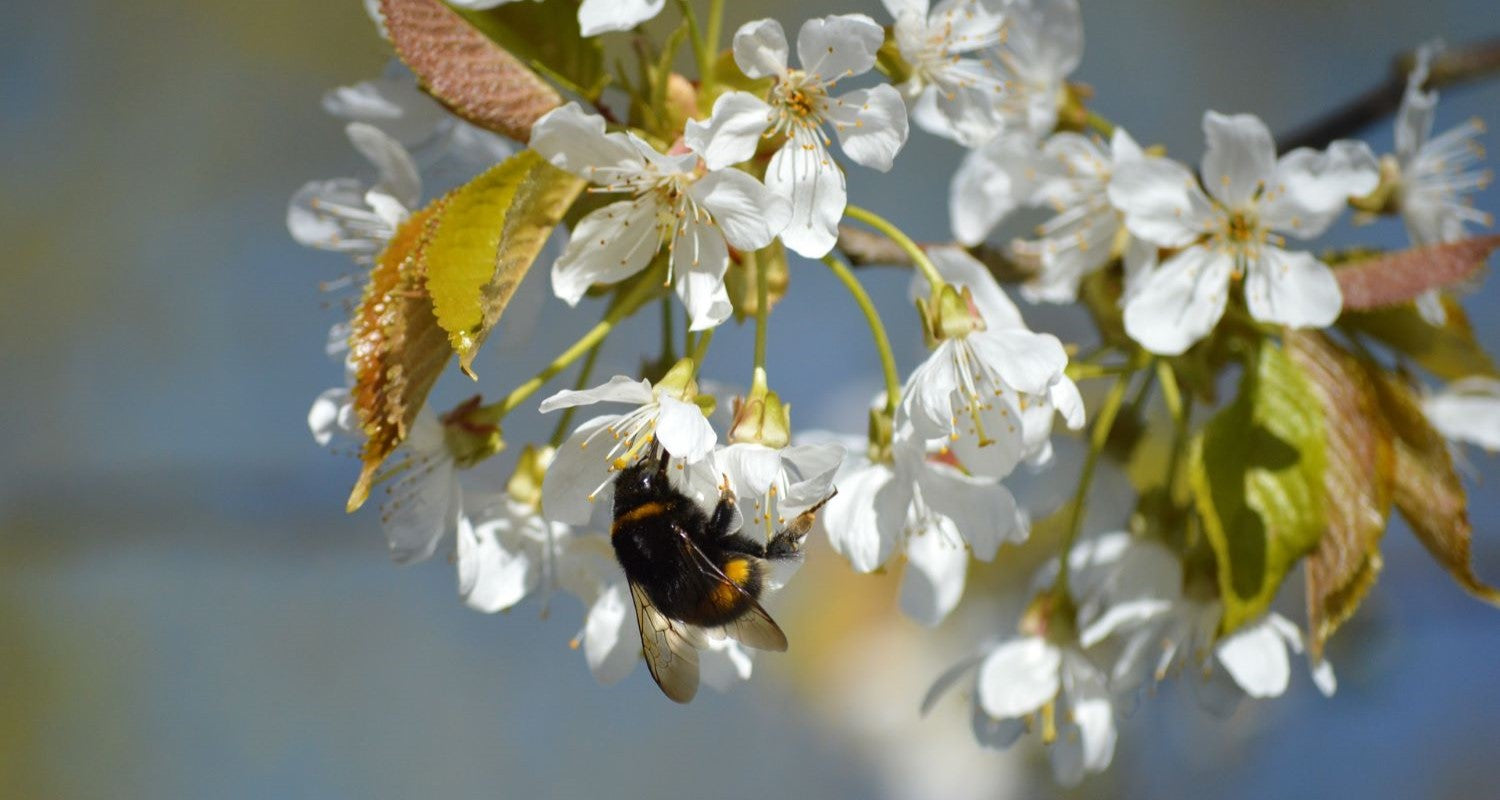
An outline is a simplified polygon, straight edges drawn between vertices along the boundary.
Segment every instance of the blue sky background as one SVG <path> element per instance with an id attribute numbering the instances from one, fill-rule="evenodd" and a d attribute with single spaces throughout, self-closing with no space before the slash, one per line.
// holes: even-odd
<path id="1" fill-rule="evenodd" d="M 342 514 L 355 463 L 317 449 L 303 426 L 310 399 L 341 376 L 321 348 L 331 320 L 315 284 L 344 270 L 336 256 L 299 249 L 284 232 L 285 201 L 301 182 L 364 169 L 318 101 L 324 89 L 379 74 L 389 55 L 355 2 L 66 1 L 10 8 L 0 32 L 0 232 L 8 254 L 0 275 L 0 375 L 5 375 L 0 442 L 0 795 L 21 797 L 294 798 L 655 796 L 709 792 L 729 797 L 901 795 L 889 772 L 897 759 L 830 718 L 828 696 L 864 674 L 808 680 L 796 660 L 765 664 L 753 685 L 679 709 L 661 700 L 642 669 L 617 687 L 599 687 L 567 643 L 582 622 L 577 603 L 560 597 L 545 620 L 534 603 L 496 618 L 463 609 L 443 559 L 403 570 L 389 564 L 373 511 Z M 1244 706 L 1228 723 L 1208 719 L 1171 683 L 1124 724 L 1112 773 L 1084 784 L 1082 795 L 1452 797 L 1481 795 L 1493 786 L 1493 718 L 1499 709 L 1500 613 L 1462 595 L 1398 523 L 1386 536 L 1386 569 L 1374 594 L 1330 650 L 1342 683 L 1335 699 L 1321 699 L 1299 669 L 1286 699 Z M 1259 3 L 1084 0 L 1086 54 L 1078 78 L 1096 87 L 1098 110 L 1185 161 L 1198 159 L 1202 110 L 1255 112 L 1282 132 L 1383 78 L 1391 55 L 1437 34 L 1457 44 L 1500 35 L 1493 0 L 1277 0 Z M 817 263 L 793 263 L 793 290 L 772 319 L 770 370 L 801 426 L 862 431 L 864 401 L 880 383 L 858 312 Z M 889 175 L 850 167 L 850 195 L 926 240 L 945 237 L 947 180 L 961 155 L 956 147 L 917 133 Z M 533 371 L 595 318 L 549 300 L 533 333 L 492 344 L 478 366 L 492 394 Z M 1474 453 L 1475 563 L 1480 574 L 1500 581 L 1496 460 Z M 907 370 L 923 355 L 901 272 L 867 272 Z M 981 752 L 956 740 L 1001 788 L 1050 790 L 1037 747 L 1007 757 Z M 1500 123 L 1500 81 L 1447 91 L 1438 109 L 1439 130 L 1475 115 Z M 731 3 L 730 24 L 774 14 L 791 30 L 803 16 L 862 8 L 883 21 L 878 3 Z M 882 619 L 894 604 L 891 580 L 855 580 L 821 547 L 808 574 L 858 593 Z M 749 374 L 749 329 L 718 337 L 707 375 L 742 385 Z M 609 343 L 603 367 L 627 372 L 654 343 L 654 319 L 644 318 Z M 952 736 L 951 720 L 916 720 L 914 694 L 888 697 L 915 738 Z M 1480 338 L 1500 351 L 1494 288 L 1466 299 Z M 1401 245 L 1398 223 L 1339 230 L 1328 241 Z M 1067 336 L 1081 321 L 1071 310 L 1023 309 L 1031 323 Z M 874 638 L 859 673 L 912 662 Z M 545 434 L 547 422 L 523 413 L 506 431 L 514 443 Z M 813 606 L 786 611 L 790 633 L 819 630 Z M 1363 134 L 1378 152 L 1392 146 L 1388 121 Z M 902 645 L 921 648 L 927 635 L 894 621 Z M 967 635 L 961 620 L 930 637 L 950 643 Z M 472 390 L 459 379 L 442 385 L 445 397 Z M 920 687 L 942 665 L 909 676 Z M 1500 210 L 1493 187 L 1477 203 Z M 794 596 L 818 602 L 817 585 Z"/>

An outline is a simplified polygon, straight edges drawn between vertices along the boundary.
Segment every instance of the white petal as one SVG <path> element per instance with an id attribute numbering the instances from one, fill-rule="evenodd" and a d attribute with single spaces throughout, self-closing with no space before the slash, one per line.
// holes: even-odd
<path id="1" fill-rule="evenodd" d="M 872 464 L 851 474 L 840 481 L 839 492 L 828 504 L 820 516 L 820 522 L 826 529 L 831 546 L 848 560 L 852 568 L 859 572 L 868 573 L 884 565 L 893 552 L 901 534 L 911 496 L 909 490 L 894 479 L 896 475 L 887 465 Z"/>
<path id="2" fill-rule="evenodd" d="M 1246 696 L 1244 691 L 1226 669 L 1209 667 L 1195 678 L 1189 681 L 1199 706 L 1212 715 L 1221 719 L 1226 719 L 1231 716 Z M 1196 664 L 1188 668 L 1194 670 L 1200 669 Z"/>
<path id="3" fill-rule="evenodd" d="M 364 199 L 365 187 L 356 179 L 333 179 L 309 182 L 299 188 L 289 203 L 287 221 L 288 230 L 295 241 L 304 246 L 341 252 L 367 252 L 372 254 L 383 246 L 385 231 L 372 231 L 369 225 L 374 215 L 366 210 Z"/>
<path id="4" fill-rule="evenodd" d="M 1066 426 L 1071 430 L 1079 430 L 1085 425 L 1085 406 L 1077 385 L 1064 374 L 1059 380 L 1049 387 L 1048 398 L 1055 411 L 1063 416 Z"/>
<path id="5" fill-rule="evenodd" d="M 806 20 L 800 29 L 797 44 L 800 66 L 813 81 L 825 84 L 867 72 L 874 66 L 877 53 L 884 40 L 884 30 L 869 17 L 863 14 L 846 14 Z"/>
<path id="6" fill-rule="evenodd" d="M 1213 208 L 1199 187 L 1195 178 L 1183 165 L 1166 158 L 1150 157 L 1120 165 L 1114 171 L 1107 190 L 1110 202 L 1125 215 L 1125 224 L 1133 235 L 1164 247 L 1183 247 L 1197 239 L 1214 219 Z"/>
<path id="7" fill-rule="evenodd" d="M 1009 640 L 999 645 L 985 659 L 978 673 L 977 694 L 981 706 L 988 715 L 997 719 L 1021 717 L 1036 711 L 1057 696 L 1060 686 L 1061 651 L 1040 637 L 1029 636 Z"/>
<path id="8" fill-rule="evenodd" d="M 942 464 L 933 464 L 917 474 L 923 501 L 934 511 L 950 519 L 955 529 L 971 546 L 975 558 L 986 562 L 993 558 L 1002 542 L 1017 540 L 1025 535 L 1015 498 L 1007 488 L 997 480 L 970 476 Z"/>
<path id="9" fill-rule="evenodd" d="M 1217 658 L 1239 686 L 1251 697 L 1260 698 L 1276 697 L 1284 692 L 1289 682 L 1290 670 L 1286 643 L 1282 636 L 1268 620 L 1263 619 L 1245 626 L 1219 642 L 1215 651 Z"/>
<path id="10" fill-rule="evenodd" d="M 654 394 L 650 382 L 644 378 L 637 380 L 621 375 L 616 375 L 604 384 L 585 390 L 562 390 L 543 400 L 538 408 L 541 413 L 548 413 L 558 409 L 589 405 L 602 402 L 617 402 L 635 405 L 643 405 L 654 401 Z"/>
<path id="11" fill-rule="evenodd" d="M 605 134 L 605 121 L 600 115 L 584 112 L 575 101 L 549 112 L 537 121 L 532 128 L 530 146 L 554 165 L 586 179 L 593 179 L 596 170 L 607 169 L 635 171 L 642 168 L 639 152 L 629 144 L 627 137 L 616 134 L 610 135 Z M 610 183 L 613 176 L 609 174 L 601 183 Z"/>
<path id="12" fill-rule="evenodd" d="M 716 101 L 707 121 L 687 120 L 684 132 L 684 143 L 701 157 L 710 171 L 718 170 L 748 160 L 754 155 L 764 131 L 770 124 L 772 115 L 770 107 L 762 100 L 746 92 L 734 91 L 721 95 Z"/>
<path id="13" fill-rule="evenodd" d="M 975 475 L 998 479 L 1007 477 L 1028 452 L 1024 417 L 1017 404 L 1017 395 L 1012 392 L 993 399 L 980 413 L 980 422 L 987 437 L 983 446 L 972 425 L 972 419 L 966 414 L 958 417 L 957 422 L 960 426 L 958 439 L 954 440 L 949 435 L 947 444 L 965 468 Z"/>
<path id="14" fill-rule="evenodd" d="M 464 516 L 460 516 L 457 529 L 456 555 L 459 593 L 466 605 L 482 612 L 493 613 L 512 606 L 526 596 L 536 584 L 538 576 L 527 553 L 520 550 L 512 551 L 503 546 L 497 534 L 500 527 L 515 523 L 504 519 L 486 520 L 476 524 Z"/>
<path id="15" fill-rule="evenodd" d="M 695 201 L 708 210 L 729 244 L 742 251 L 754 251 L 766 246 L 787 226 L 791 216 L 791 204 L 788 199 L 774 192 L 741 170 L 726 169 L 709 173 L 694 183 L 689 192 Z"/>
<path id="16" fill-rule="evenodd" d="M 1320 660 L 1313 665 L 1311 671 L 1313 680 L 1320 693 L 1326 697 L 1332 697 L 1337 691 L 1337 680 L 1331 663 L 1326 660 Z"/>
<path id="17" fill-rule="evenodd" d="M 1065 349 L 1056 337 L 1019 328 L 1000 328 L 973 332 L 968 337 L 969 343 L 983 362 L 998 373 L 1001 379 L 1013 389 L 1033 396 L 1044 396 L 1050 387 L 1063 373 L 1068 361 Z"/>
<path id="18" fill-rule="evenodd" d="M 1302 147 L 1283 156 L 1277 164 L 1262 204 L 1262 224 L 1305 240 L 1321 235 L 1344 210 L 1349 198 L 1363 196 L 1373 191 L 1379 182 L 1378 162 L 1368 146 L 1360 141 L 1340 140 L 1332 143 L 1325 152 Z"/>
<path id="19" fill-rule="evenodd" d="M 952 414 L 952 393 L 957 389 L 957 379 L 952 366 L 952 351 L 959 343 L 953 340 L 946 340 L 938 345 L 910 375 L 903 388 L 898 420 L 910 422 L 916 433 L 924 439 L 947 435 L 950 430 L 950 418 Z"/>
<path id="20" fill-rule="evenodd" d="M 701 460 L 711 451 L 716 441 L 716 434 L 698 406 L 664 394 L 658 399 L 661 407 L 656 434 L 657 439 L 672 457 L 679 458 L 691 463 Z"/>
<path id="21" fill-rule="evenodd" d="M 317 397 L 308 414 L 308 422 L 309 428 L 317 444 L 326 447 L 335 436 L 353 435 L 357 432 L 345 426 L 350 421 L 351 393 L 347 387 L 336 387 L 325 391 Z"/>
<path id="22" fill-rule="evenodd" d="M 562 256 L 554 263 L 551 275 L 554 294 L 570 305 L 576 305 L 595 283 L 614 283 L 643 270 L 660 248 L 656 226 L 658 205 L 654 199 L 648 196 L 632 200 L 622 200 L 593 211 L 577 223 Z"/>
<path id="23" fill-rule="evenodd" d="M 346 126 L 346 134 L 355 148 L 376 166 L 380 179 L 376 188 L 393 198 L 407 209 L 415 208 L 419 204 L 421 196 L 421 184 L 417 168 L 411 157 L 400 143 L 373 126 L 364 123 L 354 122 Z"/>
<path id="24" fill-rule="evenodd" d="M 994 227 L 1019 205 L 1030 202 L 1036 190 L 1041 160 L 1029 135 L 1009 133 L 997 137 L 966 156 L 950 183 L 949 210 L 954 237 L 964 244 L 973 245 L 983 241 Z"/>
<path id="25" fill-rule="evenodd" d="M 831 251 L 837 239 L 837 227 L 846 206 L 845 178 L 842 171 L 829 155 L 816 135 L 803 136 L 799 134 L 778 150 L 771 160 L 765 176 L 766 185 L 775 193 L 791 200 L 792 210 L 791 220 L 781 234 L 783 243 L 798 254 L 808 258 L 819 258 Z"/>
<path id="26" fill-rule="evenodd" d="M 759 78 L 781 75 L 787 71 L 789 49 L 784 31 L 777 20 L 767 18 L 747 23 L 736 31 L 733 42 L 734 59 L 743 73 L 750 78 Z"/>
<path id="27" fill-rule="evenodd" d="M 631 605 L 625 600 L 626 590 L 622 584 L 617 583 L 612 585 L 598 597 L 589 610 L 584 627 L 583 648 L 589 668 L 599 682 L 606 685 L 618 682 L 633 670 L 639 653 L 640 642 Z"/>
<path id="28" fill-rule="evenodd" d="M 1489 450 L 1500 450 L 1500 381 L 1478 376 L 1472 376 L 1451 383 L 1441 391 L 1423 399 L 1423 410 L 1430 423 L 1444 438 L 1471 443 Z"/>
<path id="29" fill-rule="evenodd" d="M 833 124 L 843 152 L 856 163 L 881 171 L 888 171 L 908 136 L 908 124 L 905 103 L 896 89 L 888 84 L 882 84 L 871 89 L 855 90 L 831 100 L 825 112 L 825 118 Z"/>
<path id="30" fill-rule="evenodd" d="M 382 524 L 393 560 L 399 563 L 412 563 L 430 558 L 445 535 L 456 528 L 461 508 L 461 493 L 452 459 L 440 458 L 431 463 L 417 463 L 392 486 L 392 498 L 382 505 Z"/>
<path id="31" fill-rule="evenodd" d="M 940 275 L 947 282 L 961 288 L 969 288 L 974 302 L 989 329 L 1012 328 L 1025 328 L 1025 324 L 1017 307 L 1000 286 L 990 271 L 963 248 L 943 246 L 930 248 L 927 254 Z M 910 292 L 911 299 L 926 298 L 930 292 L 925 280 L 914 274 Z"/>
<path id="32" fill-rule="evenodd" d="M 948 79 L 962 81 L 956 85 L 928 84 L 912 108 L 912 119 L 925 130 L 936 135 L 951 139 L 966 147 L 977 147 L 990 140 L 1002 129 L 1004 122 L 999 112 L 997 78 L 990 67 L 975 59 L 960 59 L 951 63 L 945 71 Z"/>
<path id="33" fill-rule="evenodd" d="M 777 449 L 754 443 L 735 443 L 724 448 L 716 454 L 716 458 L 729 477 L 733 489 L 739 496 L 764 497 L 781 472 L 781 452 Z"/>
<path id="34" fill-rule="evenodd" d="M 1122 126 L 1115 128 L 1110 140 L 1111 155 L 1115 166 L 1144 158 L 1144 152 L 1140 146 Z"/>
<path id="35" fill-rule="evenodd" d="M 353 122 L 362 122 L 375 126 L 408 148 L 419 145 L 434 135 L 448 114 L 429 96 L 422 92 L 410 76 L 380 78 L 330 90 L 322 97 L 322 107 L 330 115 Z"/>
<path id="36" fill-rule="evenodd" d="M 1073 718 L 1080 731 L 1083 767 L 1089 772 L 1099 772 L 1106 768 L 1112 759 L 1117 735 L 1114 724 L 1110 697 L 1103 674 L 1079 651 L 1066 651 L 1062 669 L 1064 689 L 1068 696 Z"/>
<path id="37" fill-rule="evenodd" d="M 1261 260 L 1250 264 L 1244 287 L 1248 311 L 1258 320 L 1296 327 L 1324 327 L 1333 323 L 1339 315 L 1342 305 L 1341 291 L 1332 270 L 1309 253 L 1265 246 Z"/>
<path id="38" fill-rule="evenodd" d="M 589 444 L 588 439 L 597 432 L 620 419 L 619 415 L 606 415 L 591 419 L 579 426 L 558 450 L 543 479 L 543 510 L 547 519 L 568 524 L 583 525 L 588 523 L 597 503 L 602 502 L 603 498 L 590 498 L 591 494 L 606 485 L 611 475 L 607 453 L 611 440 L 608 433 L 601 434 L 599 439 Z"/>
<path id="39" fill-rule="evenodd" d="M 1229 257 L 1204 246 L 1193 246 L 1170 258 L 1140 283 L 1139 291 L 1126 302 L 1124 312 L 1125 327 L 1130 336 L 1151 352 L 1163 355 L 1178 355 L 1208 334 L 1222 317 L 1226 303 L 1233 263 Z"/>
<path id="40" fill-rule="evenodd" d="M 1077 68 L 1083 53 L 1083 33 L 1079 6 L 1076 0 L 1013 0 L 1005 7 L 1018 37 L 1026 39 L 1029 67 L 1026 71 L 1032 77 L 1046 75 L 1059 82 Z"/>
<path id="41" fill-rule="evenodd" d="M 726 691 L 733 687 L 736 683 L 749 680 L 752 674 L 753 662 L 749 650 L 733 639 L 710 639 L 706 648 L 700 651 L 699 673 L 701 682 L 719 691 Z"/>
<path id="42" fill-rule="evenodd" d="M 689 330 L 698 331 L 714 327 L 728 318 L 733 311 L 723 279 L 729 260 L 728 249 L 722 231 L 715 226 L 691 219 L 678 224 L 671 256 L 671 269 L 675 276 L 675 288 L 690 318 Z"/>
<path id="43" fill-rule="evenodd" d="M 798 444 L 780 450 L 781 471 L 787 484 L 786 493 L 781 499 L 779 506 L 784 516 L 798 514 L 827 497 L 833 489 L 833 480 L 843 463 L 847 450 L 842 444 L 835 442 L 826 442 L 815 444 Z"/>
<path id="44" fill-rule="evenodd" d="M 657 16 L 665 4 L 665 0 L 583 0 L 578 10 L 578 19 L 582 36 L 589 37 L 606 32 L 628 30 Z"/>
<path id="45" fill-rule="evenodd" d="M 1201 170 L 1204 185 L 1210 194 L 1232 210 L 1245 207 L 1253 196 L 1270 181 L 1276 162 L 1275 144 L 1269 131 L 1260 119 L 1250 114 L 1225 115 L 1209 110 L 1203 117 L 1203 128 L 1207 143 L 1207 149 L 1202 161 Z"/>
<path id="46" fill-rule="evenodd" d="M 947 519 L 938 519 L 936 525 L 910 534 L 906 541 L 907 564 L 899 593 L 899 605 L 905 615 L 922 625 L 934 626 L 941 622 L 957 605 L 963 594 L 969 558 L 969 553 L 958 532 Z"/>

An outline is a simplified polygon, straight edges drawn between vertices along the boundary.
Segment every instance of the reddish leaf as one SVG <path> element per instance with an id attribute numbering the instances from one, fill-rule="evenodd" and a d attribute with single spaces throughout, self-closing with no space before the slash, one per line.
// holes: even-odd
<path id="1" fill-rule="evenodd" d="M 1485 265 L 1490 253 L 1500 246 L 1500 234 L 1469 238 L 1456 242 L 1426 246 L 1347 263 L 1335 269 L 1346 310 L 1364 310 L 1384 308 L 1410 302 L 1427 290 L 1451 286 L 1464 281 Z"/>
<path id="2" fill-rule="evenodd" d="M 418 76 L 425 90 L 467 121 L 527 143 L 533 123 L 543 115 L 563 103 L 558 93 L 523 63 L 437 0 L 381 0 L 381 10 L 398 56 Z"/>
<path id="3" fill-rule="evenodd" d="M 377 469 L 405 438 L 414 419 L 452 352 L 446 332 L 437 324 L 427 289 L 424 248 L 435 230 L 446 200 L 439 199 L 403 223 L 376 262 L 351 323 L 350 354 L 356 372 L 352 400 L 366 439 L 361 453 L 362 471 L 346 505 L 351 513 L 365 503 Z"/>
<path id="4" fill-rule="evenodd" d="M 1324 643 L 1355 610 L 1372 586 L 1382 566 L 1379 542 L 1386 526 L 1393 493 L 1394 452 L 1391 431 L 1384 418 L 1372 380 L 1358 360 L 1318 332 L 1289 332 L 1285 338 L 1288 355 L 1302 370 L 1323 407 L 1328 466 L 1323 476 L 1327 528 L 1316 549 L 1306 558 L 1305 569 L 1310 650 L 1320 658 Z"/>

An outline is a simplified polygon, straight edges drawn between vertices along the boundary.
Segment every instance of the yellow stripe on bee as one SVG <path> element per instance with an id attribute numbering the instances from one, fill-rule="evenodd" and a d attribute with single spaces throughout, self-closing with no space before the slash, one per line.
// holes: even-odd
<path id="1" fill-rule="evenodd" d="M 751 574 L 751 564 L 747 559 L 737 558 L 729 561 L 724 565 L 723 572 L 726 578 L 733 583 L 742 587 L 747 583 Z"/>
<path id="2" fill-rule="evenodd" d="M 662 514 L 667 510 L 667 506 L 660 501 L 647 502 L 620 515 L 614 522 L 612 526 L 612 533 L 618 530 L 621 525 L 636 522 Z"/>

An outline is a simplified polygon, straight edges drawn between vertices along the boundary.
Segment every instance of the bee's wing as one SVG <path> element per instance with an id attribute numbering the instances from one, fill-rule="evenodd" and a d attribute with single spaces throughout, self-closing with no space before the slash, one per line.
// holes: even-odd
<path id="1" fill-rule="evenodd" d="M 688 703 L 695 696 L 699 682 L 698 654 L 694 644 L 695 633 L 687 624 L 668 619 L 652 603 L 641 586 L 631 581 L 629 586 L 634 602 L 644 657 L 653 678 L 667 697 L 678 703 Z"/>
<path id="2" fill-rule="evenodd" d="M 735 639 L 742 644 L 756 649 L 780 652 L 787 650 L 788 640 L 779 626 L 756 600 L 739 588 L 749 602 L 746 613 L 719 628 L 725 636 Z"/>
<path id="3" fill-rule="evenodd" d="M 737 619 L 712 629 L 747 646 L 763 650 L 781 652 L 787 650 L 788 644 L 785 634 L 754 597 L 728 578 L 713 561 L 692 540 L 682 528 L 677 528 L 678 534 L 699 565 L 703 576 L 712 581 L 714 586 L 728 585 L 747 602 L 747 611 Z M 759 562 L 758 567 L 763 571 L 768 568 L 763 559 L 745 556 Z"/>

